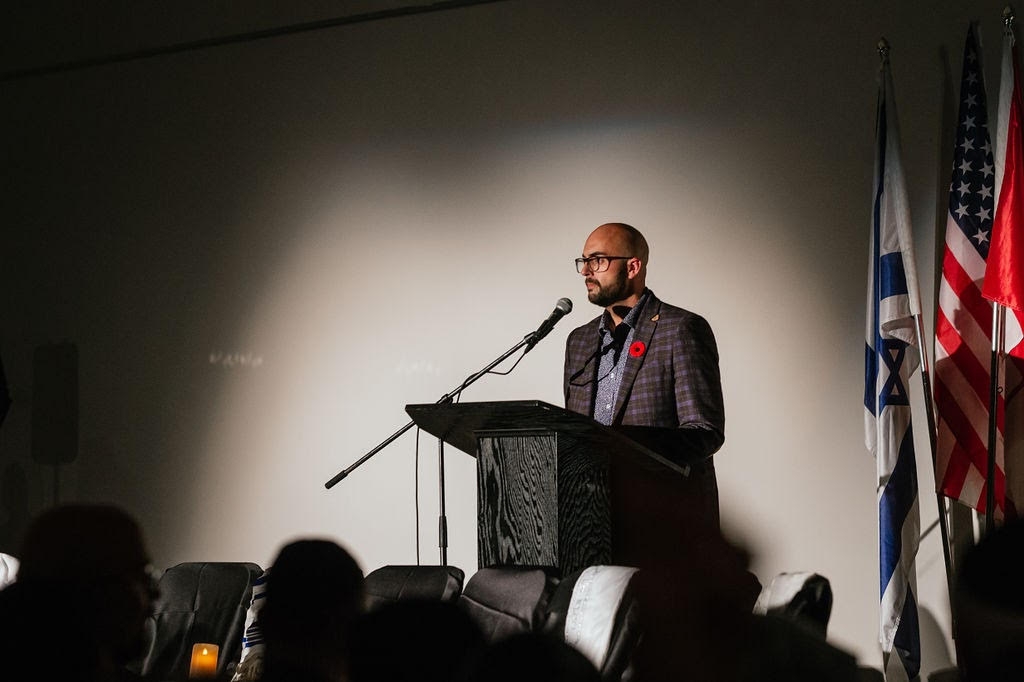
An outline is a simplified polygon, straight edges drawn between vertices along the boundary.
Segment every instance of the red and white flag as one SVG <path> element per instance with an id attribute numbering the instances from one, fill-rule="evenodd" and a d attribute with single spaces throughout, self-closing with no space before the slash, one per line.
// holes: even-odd
<path id="1" fill-rule="evenodd" d="M 996 156 L 996 206 L 988 266 L 982 290 L 984 297 L 1007 308 L 1004 350 L 1008 354 L 1002 379 L 1005 414 L 1003 420 L 1005 437 L 997 472 L 1005 474 L 1002 485 L 996 484 L 997 501 L 1004 502 L 1007 516 L 1016 516 L 1024 497 L 1024 382 L 1024 272 L 1024 174 L 1024 114 L 1017 49 L 1012 28 L 1008 27 L 1004 34 Z"/>

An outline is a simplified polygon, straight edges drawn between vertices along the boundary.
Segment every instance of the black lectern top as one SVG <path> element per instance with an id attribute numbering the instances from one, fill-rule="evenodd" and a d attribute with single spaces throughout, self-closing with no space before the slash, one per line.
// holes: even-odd
<path id="1" fill-rule="evenodd" d="M 417 426 L 448 444 L 472 456 L 476 457 L 478 434 L 548 431 L 604 452 L 614 452 L 616 457 L 624 457 L 646 469 L 675 472 L 688 477 L 691 465 L 706 460 L 706 456 L 687 447 L 685 430 L 642 427 L 630 427 L 622 430 L 600 424 L 588 417 L 536 400 L 407 405 L 406 410 Z M 661 447 L 671 442 L 671 452 Z M 661 451 L 650 448 L 652 444 Z"/>

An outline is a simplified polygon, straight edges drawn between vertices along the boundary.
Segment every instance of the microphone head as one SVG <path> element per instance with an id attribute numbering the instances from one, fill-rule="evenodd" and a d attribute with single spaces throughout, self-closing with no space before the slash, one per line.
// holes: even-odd
<path id="1" fill-rule="evenodd" d="M 560 311 L 564 314 L 571 312 L 573 305 L 572 301 L 568 298 L 563 297 L 558 300 L 556 304 L 555 308 Z"/>

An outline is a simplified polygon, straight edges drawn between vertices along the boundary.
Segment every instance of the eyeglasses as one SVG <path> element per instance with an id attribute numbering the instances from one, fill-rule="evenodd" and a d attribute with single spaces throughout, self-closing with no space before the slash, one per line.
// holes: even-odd
<path id="1" fill-rule="evenodd" d="M 616 260 L 629 260 L 633 256 L 608 256 L 600 255 L 587 258 L 579 258 L 575 259 L 576 268 L 578 273 L 582 273 L 585 266 L 591 273 L 598 273 L 606 271 L 610 266 L 611 261 Z"/>

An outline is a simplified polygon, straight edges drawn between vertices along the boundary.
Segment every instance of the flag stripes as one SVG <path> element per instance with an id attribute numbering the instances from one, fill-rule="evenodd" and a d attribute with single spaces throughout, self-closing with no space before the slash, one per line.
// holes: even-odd
<path id="1" fill-rule="evenodd" d="M 995 205 L 995 167 L 989 135 L 987 101 L 975 26 L 970 25 L 965 42 L 956 134 L 936 321 L 934 401 L 936 412 L 936 479 L 938 491 L 984 513 L 985 509 L 991 388 L 992 306 L 982 295 L 982 285 L 986 274 Z M 997 509 L 1002 507 L 1003 394 L 997 398 L 996 442 L 997 456 L 996 489 Z"/>

